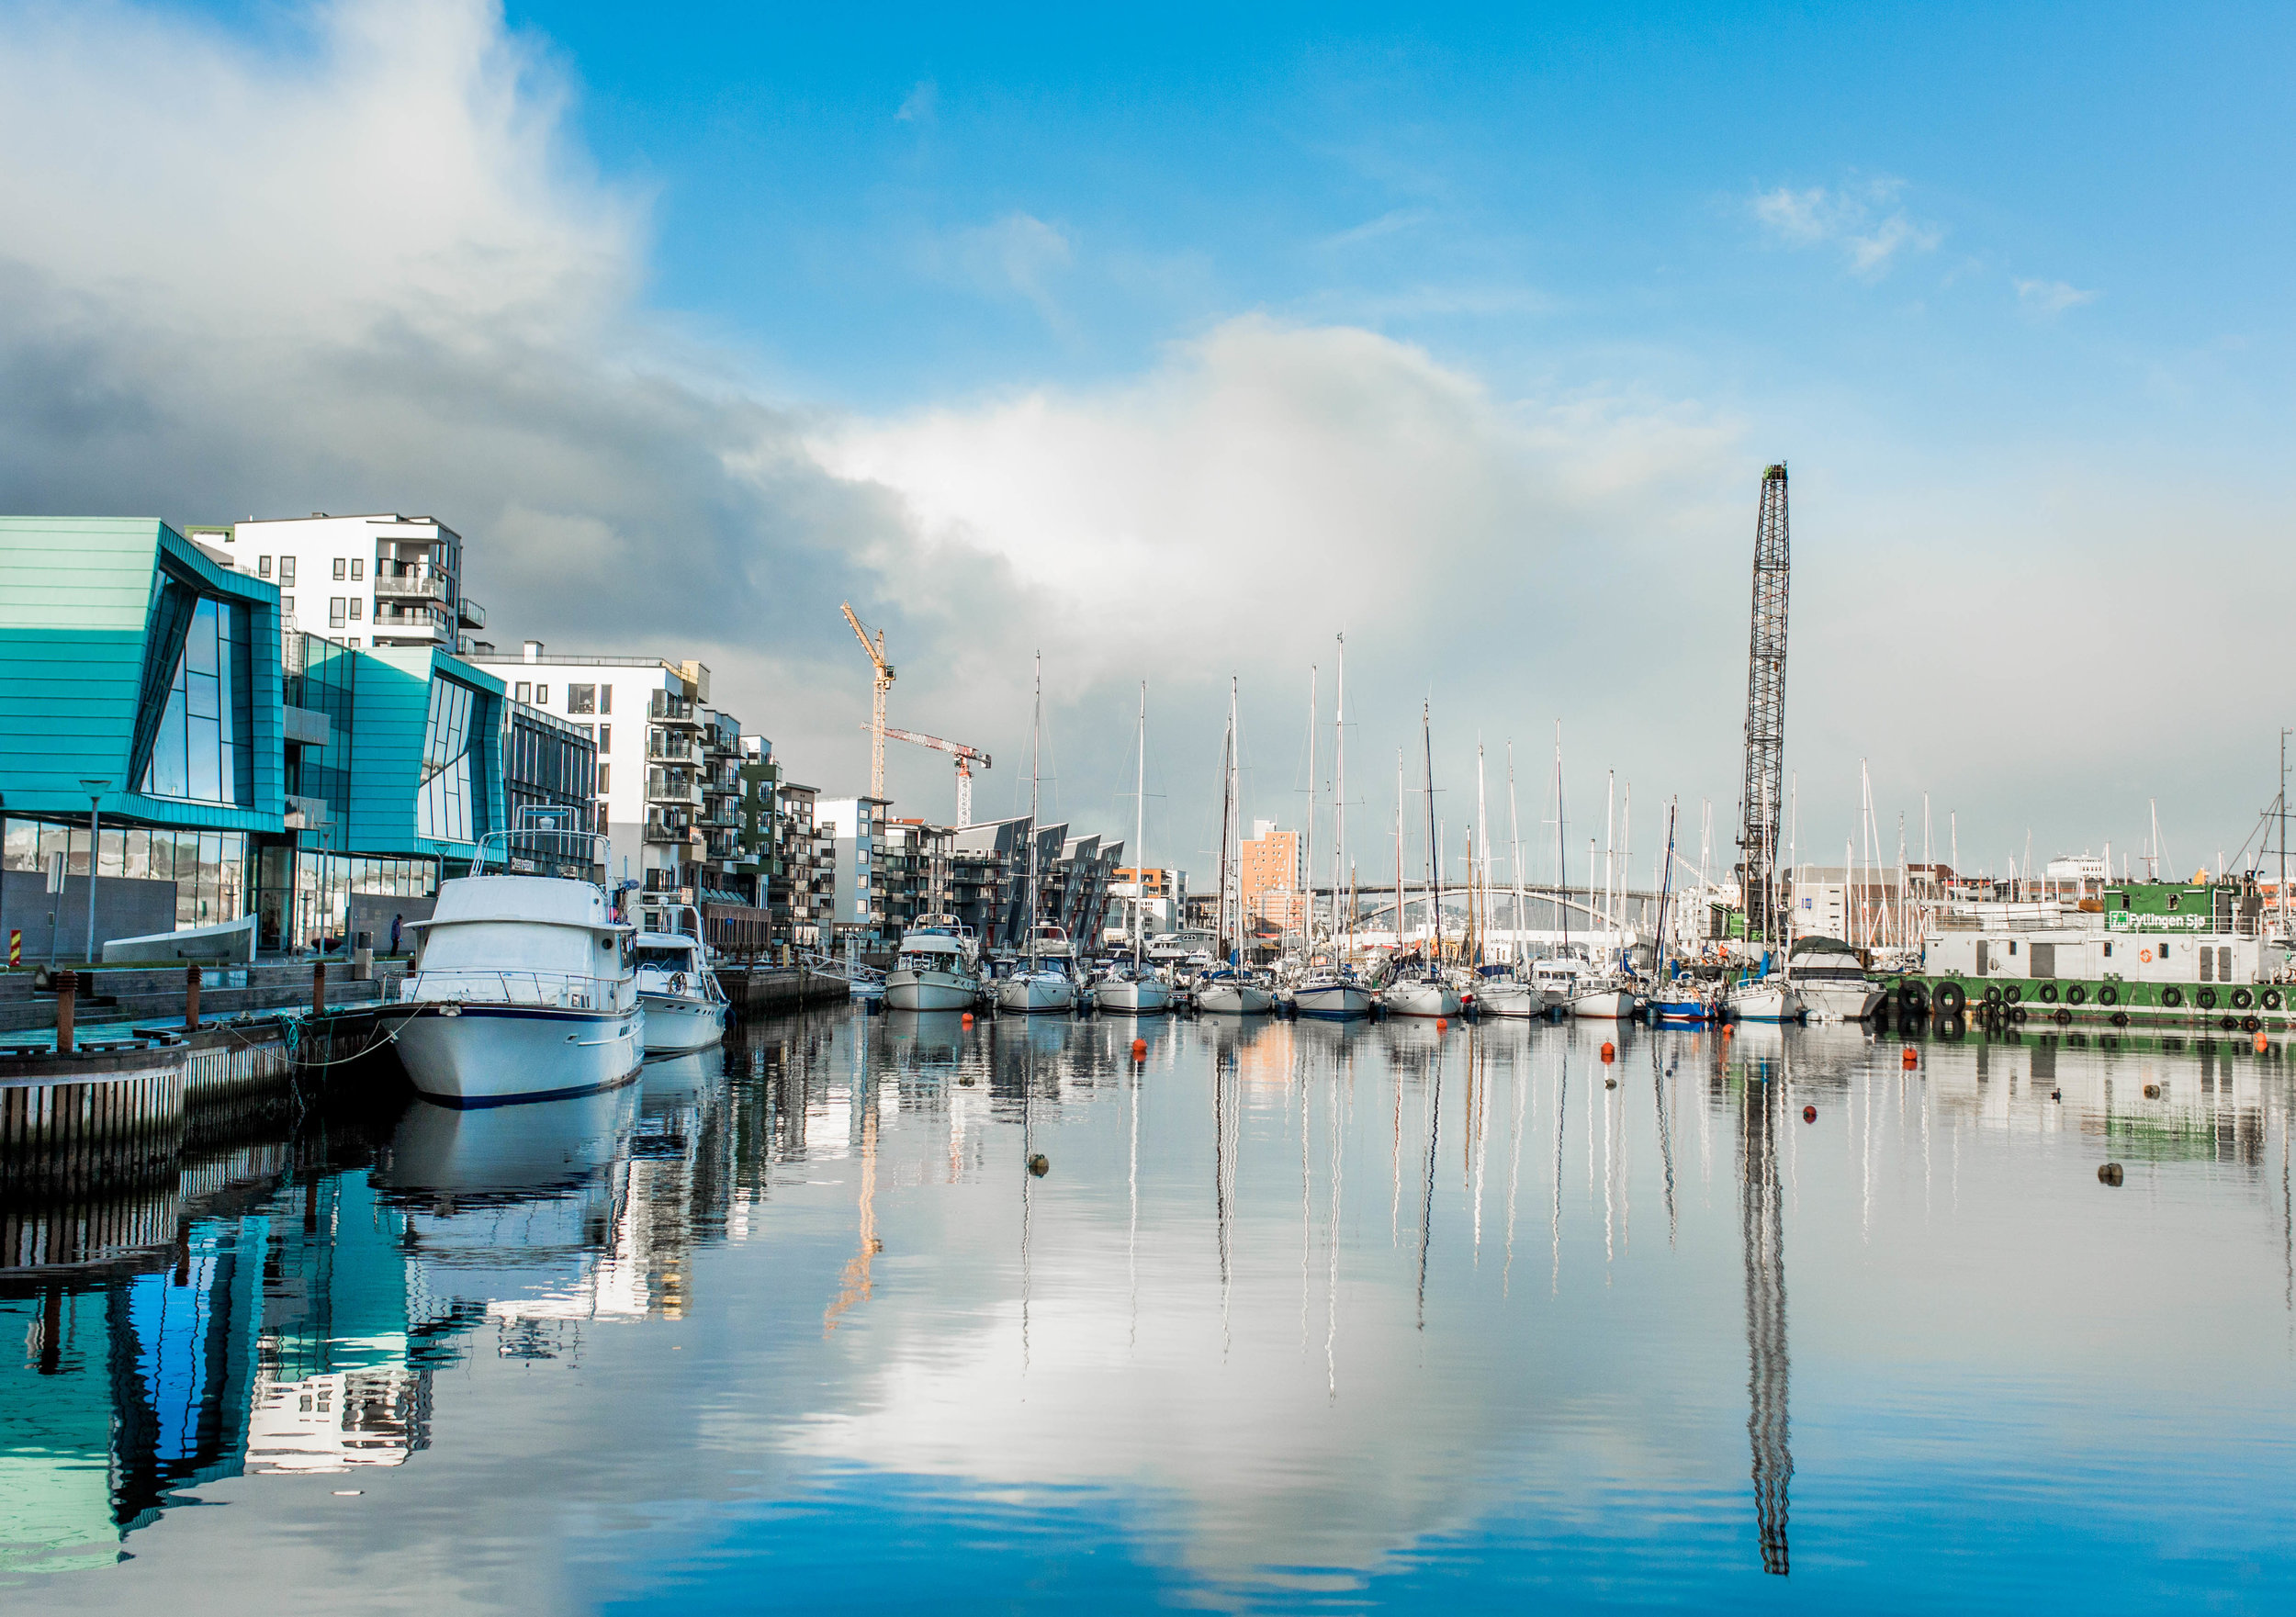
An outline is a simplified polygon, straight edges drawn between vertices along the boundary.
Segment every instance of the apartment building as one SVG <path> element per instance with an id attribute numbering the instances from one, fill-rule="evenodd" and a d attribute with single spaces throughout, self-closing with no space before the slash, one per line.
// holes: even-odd
<path id="1" fill-rule="evenodd" d="M 243 574 L 277 587 L 282 616 L 297 628 L 355 647 L 434 647 L 451 652 L 466 648 L 467 633 L 485 628 L 486 611 L 461 592 L 462 536 L 433 518 L 382 513 L 339 516 L 313 512 L 309 518 L 251 520 L 228 525 L 187 526 L 183 534 Z"/>
<path id="2" fill-rule="evenodd" d="M 1240 885 L 1243 914 L 1248 920 L 1264 922 L 1287 930 L 1298 930 L 1305 919 L 1304 879 L 1300 832 L 1279 829 L 1274 821 L 1255 821 L 1254 836 L 1243 843 L 1240 862 Z"/>
<path id="3" fill-rule="evenodd" d="M 886 844 L 885 814 L 891 800 L 860 795 L 816 802 L 816 832 L 832 841 L 834 853 L 825 903 L 816 905 L 816 921 L 825 947 L 850 935 L 859 935 L 865 949 L 883 948 L 898 935 L 888 935 L 887 889 L 883 858 Z"/>
<path id="4" fill-rule="evenodd" d="M 1119 867 L 1113 870 L 1109 890 L 1109 903 L 1104 931 L 1110 937 L 1130 937 L 1136 910 L 1143 935 L 1152 937 L 1176 930 L 1181 923 L 1181 904 L 1187 891 L 1187 872 L 1169 867 Z"/>

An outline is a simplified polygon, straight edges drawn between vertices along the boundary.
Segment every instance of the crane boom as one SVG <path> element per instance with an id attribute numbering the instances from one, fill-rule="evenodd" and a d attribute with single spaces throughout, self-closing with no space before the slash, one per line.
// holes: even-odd
<path id="1" fill-rule="evenodd" d="M 984 769 L 992 767 L 991 757 L 985 750 L 932 736 L 885 726 L 882 731 L 883 737 L 917 745 L 952 755 L 956 772 L 956 826 L 969 826 L 971 823 L 972 765 L 975 762 Z"/>
<path id="2" fill-rule="evenodd" d="M 884 632 L 878 630 L 873 645 L 869 633 L 848 601 L 840 609 L 872 663 L 871 736 L 872 740 L 872 797 L 883 799 L 884 792 L 884 743 L 886 733 L 885 720 L 887 695 L 895 676 L 893 666 L 884 658 Z"/>

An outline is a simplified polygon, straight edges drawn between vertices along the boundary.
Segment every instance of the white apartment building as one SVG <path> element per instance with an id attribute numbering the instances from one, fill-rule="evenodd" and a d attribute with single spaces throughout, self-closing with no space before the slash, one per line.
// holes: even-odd
<path id="1" fill-rule="evenodd" d="M 244 573 L 276 583 L 282 594 L 282 614 L 298 628 L 353 646 L 433 646 L 452 652 L 466 645 L 464 632 L 485 627 L 485 610 L 461 593 L 462 538 L 435 519 L 387 513 L 339 516 L 314 512 L 310 518 L 252 520 L 225 526 L 187 528 L 185 533 Z"/>
<path id="2" fill-rule="evenodd" d="M 710 857 L 714 803 L 707 740 L 726 725 L 708 706 L 710 671 L 697 660 L 674 664 L 657 658 L 548 653 L 543 642 L 528 639 L 515 657 L 476 649 L 466 659 L 505 682 L 513 697 L 578 726 L 598 742 L 598 823 L 612 839 L 611 878 L 637 881 L 645 892 L 699 903 L 697 869 Z"/>
<path id="3" fill-rule="evenodd" d="M 886 845 L 885 817 L 892 800 L 861 797 L 817 800 L 814 807 L 816 835 L 834 838 L 835 854 L 827 893 L 816 900 L 816 912 L 824 945 L 850 931 L 884 938 L 887 919 L 884 898 L 884 884 L 880 865 Z"/>

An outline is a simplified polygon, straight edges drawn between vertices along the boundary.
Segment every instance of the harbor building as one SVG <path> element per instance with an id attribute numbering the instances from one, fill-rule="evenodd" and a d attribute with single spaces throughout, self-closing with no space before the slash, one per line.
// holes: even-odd
<path id="1" fill-rule="evenodd" d="M 816 826 L 833 842 L 834 854 L 820 927 L 823 947 L 840 946 L 847 936 L 858 938 L 863 949 L 876 950 L 897 939 L 897 933 L 889 933 L 885 872 L 881 859 L 885 845 L 884 818 L 892 800 L 865 796 L 817 800 L 815 808 Z"/>
<path id="2" fill-rule="evenodd" d="M 256 946 L 267 952 L 334 943 L 426 915 L 439 880 L 467 868 L 481 836 L 539 821 L 569 832 L 591 828 L 595 747 L 579 729 L 517 703 L 502 684 L 443 645 L 358 646 L 298 630 L 287 619 L 274 552 L 272 578 L 156 519 L 0 518 L 0 938 L 18 933 L 25 958 L 84 959 L 107 939 L 256 918 Z"/>
<path id="3" fill-rule="evenodd" d="M 1254 823 L 1254 836 L 1243 842 L 1240 862 L 1241 904 L 1244 915 L 1286 930 L 1297 930 L 1303 925 L 1305 909 L 1301 838 L 1299 831 L 1279 829 L 1275 821 L 1262 820 Z"/>

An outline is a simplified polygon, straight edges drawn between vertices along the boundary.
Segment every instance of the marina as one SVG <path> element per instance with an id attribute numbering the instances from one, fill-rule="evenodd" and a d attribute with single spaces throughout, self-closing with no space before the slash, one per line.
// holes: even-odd
<path id="1" fill-rule="evenodd" d="M 988 1017 L 838 1005 L 735 1027 L 724 1048 L 647 1062 L 636 1083 L 578 1099 L 467 1112 L 377 1095 L 227 1132 L 125 1185 L 66 1188 L 6 1226 L 0 1444 L 17 1457 L 0 1578 L 40 1611 L 113 1610 L 260 1555 L 276 1597 L 311 1611 L 369 1610 L 446 1577 L 481 1603 L 554 1611 L 650 1610 L 736 1600 L 761 1576 L 800 1604 L 968 1599 L 1023 1550 L 1039 1591 L 1106 1603 L 1309 1611 L 1338 1601 L 1436 1602 L 1458 1576 L 1576 1608 L 1616 1600 L 1886 1607 L 1909 1581 L 1958 1606 L 2004 1611 L 2090 1597 L 2122 1610 L 2178 1610 L 2191 1578 L 2237 1578 L 2260 1611 L 2296 1590 L 2279 1507 L 2296 1488 L 2289 1185 L 2290 1054 L 2281 1043 L 2015 1029 L 1896 1042 L 1851 1026 L 1685 1032 L 1565 1023 Z M 832 1518 L 886 1548 L 858 1562 L 820 1550 Z"/>

